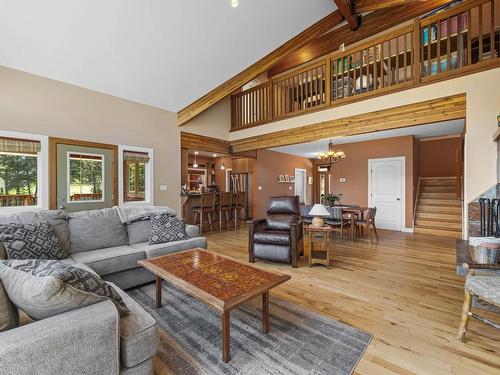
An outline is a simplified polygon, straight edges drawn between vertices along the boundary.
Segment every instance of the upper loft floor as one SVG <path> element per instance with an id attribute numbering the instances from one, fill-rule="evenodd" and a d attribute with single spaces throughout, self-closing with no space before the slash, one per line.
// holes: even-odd
<path id="1" fill-rule="evenodd" d="M 296 116 L 378 96 L 475 72 L 500 66 L 500 0 L 473 0 L 454 4 L 447 8 L 405 23 L 341 50 L 336 50 L 302 65 L 275 75 L 272 69 L 247 85 L 241 87 L 231 95 L 231 131 L 236 131 Z"/>

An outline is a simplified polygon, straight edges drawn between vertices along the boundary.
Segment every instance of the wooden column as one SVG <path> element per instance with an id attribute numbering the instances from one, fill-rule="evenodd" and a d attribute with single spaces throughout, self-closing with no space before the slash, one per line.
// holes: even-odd
<path id="1" fill-rule="evenodd" d="M 181 152 L 181 184 L 187 184 L 188 182 L 188 149 L 182 147 Z"/>

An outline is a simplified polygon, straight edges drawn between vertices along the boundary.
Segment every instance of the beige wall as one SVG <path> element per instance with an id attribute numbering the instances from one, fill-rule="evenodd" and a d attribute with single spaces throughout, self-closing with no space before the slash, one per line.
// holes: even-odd
<path id="1" fill-rule="evenodd" d="M 231 104 L 230 97 L 227 97 L 214 105 L 194 118 L 185 125 L 179 128 L 183 131 L 194 133 L 206 136 L 225 140 L 229 140 L 229 132 L 231 120 Z"/>
<path id="2" fill-rule="evenodd" d="M 278 183 L 278 177 L 281 174 L 287 174 L 290 176 L 295 176 L 295 168 L 299 168 L 306 169 L 307 177 L 313 176 L 313 163 L 310 159 L 302 157 L 284 153 L 266 150 L 259 150 L 257 153 L 257 160 L 255 173 L 256 177 L 253 204 L 253 211 L 255 218 L 264 217 L 267 209 L 269 198 L 273 196 L 290 195 L 295 195 L 294 184 L 288 183 Z M 313 199 L 313 185 L 306 184 L 307 204 L 311 204 Z M 262 190 L 258 190 L 258 186 L 262 186 Z"/>
<path id="3" fill-rule="evenodd" d="M 175 113 L 148 106 L 52 80 L 6 68 L 0 66 L 0 129 L 74 139 L 153 148 L 155 155 L 155 204 L 170 205 L 180 213 L 180 130 L 206 134 L 210 131 L 202 127 L 203 118 L 210 119 L 218 108 L 205 112 L 193 125 L 189 124 L 181 128 L 177 127 Z M 226 124 L 210 121 L 213 126 L 221 128 Z M 159 191 L 159 184 L 167 185 L 167 191 Z M 220 129 L 214 132 L 221 133 Z"/>
<path id="4" fill-rule="evenodd" d="M 466 119 L 464 175 L 465 179 L 464 196 L 465 201 L 469 202 L 496 183 L 496 144 L 491 140 L 496 127 L 496 117 L 500 109 L 500 67 L 482 72 L 454 79 L 370 99 L 268 124 L 261 126 L 230 133 L 230 140 L 234 140 L 286 129 L 290 129 L 306 125 L 384 109 L 462 93 L 466 93 L 467 99 L 467 112 Z M 464 221 L 466 222 L 468 212 L 464 211 Z"/>

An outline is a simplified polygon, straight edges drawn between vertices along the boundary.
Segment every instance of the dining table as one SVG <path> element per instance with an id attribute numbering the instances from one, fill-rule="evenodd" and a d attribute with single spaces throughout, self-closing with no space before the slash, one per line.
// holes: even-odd
<path id="1" fill-rule="evenodd" d="M 369 209 L 369 207 L 342 207 L 342 217 L 348 219 L 350 219 L 350 236 L 352 241 L 354 241 L 355 223 L 356 220 L 362 220 L 363 216 L 363 212 Z"/>

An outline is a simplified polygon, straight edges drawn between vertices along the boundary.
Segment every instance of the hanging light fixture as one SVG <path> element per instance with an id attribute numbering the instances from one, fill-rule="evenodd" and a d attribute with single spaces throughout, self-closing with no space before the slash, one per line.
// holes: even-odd
<path id="1" fill-rule="evenodd" d="M 231 0 L 231 5 L 234 9 L 235 8 L 239 5 L 239 0 Z"/>
<path id="2" fill-rule="evenodd" d="M 222 162 L 220 168 L 221 170 L 225 170 L 225 166 L 224 162 Z"/>
<path id="3" fill-rule="evenodd" d="M 328 151 L 318 153 L 318 159 L 319 159 L 331 166 L 332 165 L 340 161 L 346 157 L 345 153 L 342 151 L 335 151 L 333 148 L 333 144 L 330 139 L 328 146 Z"/>
<path id="4" fill-rule="evenodd" d="M 196 150 L 195 154 L 193 166 L 193 168 L 198 168 L 197 157 L 198 153 Z"/>

